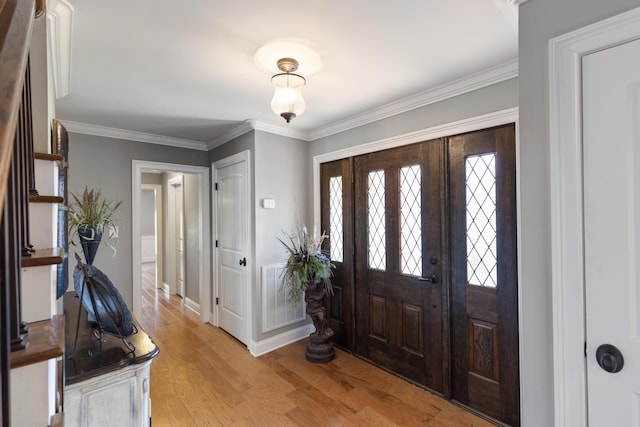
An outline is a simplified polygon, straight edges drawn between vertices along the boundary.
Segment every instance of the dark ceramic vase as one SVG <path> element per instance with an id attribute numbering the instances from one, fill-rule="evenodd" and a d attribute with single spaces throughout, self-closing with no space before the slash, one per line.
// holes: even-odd
<path id="1" fill-rule="evenodd" d="M 94 229 L 90 227 L 78 227 L 78 233 L 79 237 L 81 246 L 84 254 L 85 260 L 87 265 L 92 265 L 94 260 L 101 241 L 102 236 L 102 232 L 99 232 Z"/>

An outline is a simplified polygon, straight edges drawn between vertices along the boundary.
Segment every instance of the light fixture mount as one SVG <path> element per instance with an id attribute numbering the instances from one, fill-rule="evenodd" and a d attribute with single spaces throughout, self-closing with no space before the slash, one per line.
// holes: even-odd
<path id="1" fill-rule="evenodd" d="M 277 63 L 278 69 L 286 73 L 291 73 L 296 71 L 297 70 L 299 65 L 298 61 L 292 58 L 282 58 L 277 61 Z"/>

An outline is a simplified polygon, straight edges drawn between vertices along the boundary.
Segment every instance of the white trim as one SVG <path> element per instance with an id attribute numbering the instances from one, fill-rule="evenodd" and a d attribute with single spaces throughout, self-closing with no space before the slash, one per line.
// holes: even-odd
<path id="1" fill-rule="evenodd" d="M 184 303 L 185 307 L 189 309 L 199 316 L 200 316 L 200 308 L 201 308 L 200 304 L 187 297 L 184 298 Z"/>
<path id="2" fill-rule="evenodd" d="M 247 342 L 252 342 L 253 338 L 253 283 L 255 276 L 255 268 L 252 257 L 253 254 L 251 242 L 252 231 L 251 227 L 252 215 L 252 195 L 251 154 L 250 150 L 245 150 L 212 163 L 211 167 L 212 171 L 212 177 L 211 188 L 214 189 L 217 176 L 218 170 L 224 167 L 241 162 L 245 161 L 245 169 L 247 205 L 246 240 L 245 245 L 247 252 L 247 276 L 246 303 Z M 213 290 L 214 299 L 220 296 L 220 284 L 218 278 L 218 261 L 217 251 L 214 247 L 214 252 L 211 259 L 213 278 Z M 211 202 L 212 224 L 214 236 L 214 240 L 217 240 L 217 229 L 218 225 L 217 216 L 217 192 L 213 190 L 213 196 Z M 217 304 L 213 304 L 212 319 L 212 324 L 219 327 L 219 312 Z"/>
<path id="3" fill-rule="evenodd" d="M 314 212 L 314 224 L 320 225 L 320 164 L 327 162 L 401 146 L 437 138 L 459 134 L 514 122 L 518 121 L 518 107 L 487 114 L 412 132 L 343 149 L 318 155 L 313 157 L 313 178 L 314 198 L 313 202 Z"/>
<path id="4" fill-rule="evenodd" d="M 53 83 L 55 96 L 59 99 L 69 94 L 70 90 L 72 51 L 73 18 L 74 10 L 73 6 L 65 0 L 48 0 L 46 10 L 47 29 L 49 57 L 51 61 L 51 70 L 53 77 Z"/>
<path id="5" fill-rule="evenodd" d="M 196 166 L 132 160 L 132 265 L 133 313 L 136 318 L 142 319 L 141 294 L 141 245 L 140 241 L 141 231 L 140 217 L 141 181 L 142 172 L 149 171 L 188 173 L 198 175 L 199 196 L 198 221 L 202 232 L 198 250 L 199 262 L 199 297 L 202 309 L 200 315 L 201 322 L 209 322 L 211 289 L 209 261 L 210 257 L 210 245 L 209 199 L 209 168 Z"/>
<path id="6" fill-rule="evenodd" d="M 307 140 L 312 141 L 357 127 L 438 102 L 514 78 L 518 76 L 518 60 L 515 59 L 463 78 L 458 79 L 379 107 L 321 128 L 309 132 Z"/>
<path id="7" fill-rule="evenodd" d="M 127 130 L 107 127 L 70 121 L 66 120 L 59 120 L 64 125 L 68 132 L 89 135 L 98 136 L 116 139 L 133 141 L 184 148 L 204 151 L 208 150 L 205 142 L 177 138 Z"/>
<path id="8" fill-rule="evenodd" d="M 257 342 L 252 340 L 250 341 L 249 350 L 251 354 L 255 357 L 263 355 L 287 345 L 309 337 L 309 335 L 315 331 L 314 325 L 310 323 L 292 330 L 287 331 L 275 336 Z"/>
<path id="9" fill-rule="evenodd" d="M 364 112 L 337 122 L 308 131 L 251 120 L 246 120 L 238 124 L 209 142 L 196 141 L 106 127 L 63 120 L 62 122 L 69 132 L 172 146 L 208 151 L 251 131 L 256 130 L 309 142 L 412 110 L 514 78 L 518 77 L 518 60 L 514 59 L 474 74 L 435 87 L 416 94 Z"/>
<path id="10" fill-rule="evenodd" d="M 167 223 L 168 236 L 166 236 L 168 244 L 167 249 L 168 258 L 167 265 L 170 278 L 167 280 L 170 287 L 169 294 L 172 295 L 176 294 L 182 297 L 186 297 L 186 291 L 184 288 L 184 279 L 182 283 L 182 287 L 178 288 L 179 281 L 178 276 L 179 266 L 177 260 L 177 233 L 178 235 L 177 222 L 178 218 L 182 217 L 183 227 L 184 229 L 184 190 L 182 193 L 182 212 L 177 212 L 177 188 L 180 187 L 183 189 L 183 175 L 179 175 L 171 178 L 167 181 L 168 202 Z M 182 269 L 186 269 L 184 255 L 183 251 Z"/>
<path id="11" fill-rule="evenodd" d="M 584 354 L 585 328 L 583 258 L 582 147 L 582 133 L 581 62 L 584 55 L 628 41 L 640 38 L 640 7 L 630 11 L 549 40 L 550 153 L 551 239 L 554 380 L 555 425 L 568 427 L 587 425 L 587 399 L 586 370 Z"/>

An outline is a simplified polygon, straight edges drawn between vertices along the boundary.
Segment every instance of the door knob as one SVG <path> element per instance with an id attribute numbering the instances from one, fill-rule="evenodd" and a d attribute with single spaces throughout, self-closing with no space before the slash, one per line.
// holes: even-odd
<path id="1" fill-rule="evenodd" d="M 624 363 L 624 359 L 622 354 L 619 349 L 612 345 L 608 344 L 600 345 L 596 351 L 596 359 L 600 367 L 604 370 L 610 373 L 616 373 L 622 370 Z"/>
<path id="2" fill-rule="evenodd" d="M 246 263 L 246 257 L 244 257 L 239 261 L 239 265 L 244 266 L 248 265 Z"/>
<path id="3" fill-rule="evenodd" d="M 430 276 L 424 277 L 420 277 L 419 280 L 422 281 L 431 282 L 429 283 L 437 284 L 438 282 L 438 276 L 435 274 L 431 274 Z"/>

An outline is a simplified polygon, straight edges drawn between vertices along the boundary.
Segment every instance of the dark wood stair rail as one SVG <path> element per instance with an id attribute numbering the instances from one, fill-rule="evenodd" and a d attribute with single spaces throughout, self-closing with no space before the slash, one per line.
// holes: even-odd
<path id="1" fill-rule="evenodd" d="M 31 115 L 32 105 L 30 82 L 29 50 L 35 13 L 43 14 L 44 0 L 0 0 L 0 213 L 2 217 L 0 224 L 0 393 L 1 400 L 0 413 L 1 426 L 11 425 L 10 413 L 11 401 L 9 380 L 12 358 L 11 351 L 26 348 L 24 336 L 26 329 L 20 314 L 22 257 L 32 256 L 32 248 L 29 243 L 28 219 L 29 215 L 29 197 L 35 195 L 33 134 Z M 39 324 L 34 330 L 34 334 L 41 331 Z"/>

